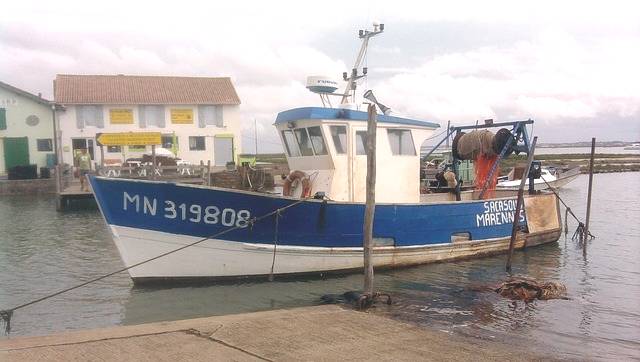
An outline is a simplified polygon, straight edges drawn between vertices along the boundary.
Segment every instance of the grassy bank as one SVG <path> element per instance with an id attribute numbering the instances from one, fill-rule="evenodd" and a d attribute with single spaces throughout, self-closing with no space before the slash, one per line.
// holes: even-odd
<path id="1" fill-rule="evenodd" d="M 631 154 L 596 154 L 594 158 L 594 173 L 625 172 L 640 171 L 640 156 Z M 542 161 L 544 166 L 553 166 L 561 168 L 569 168 L 580 167 L 583 173 L 588 171 L 590 154 L 547 154 L 543 155 L 535 155 L 534 159 Z M 527 156 L 523 154 L 519 155 L 513 155 L 506 159 L 501 161 L 500 166 L 503 173 L 509 171 L 515 164 L 525 164 Z"/>
<path id="2" fill-rule="evenodd" d="M 640 171 L 640 155 L 628 154 L 595 154 L 594 173 Z M 581 167 L 583 172 L 587 172 L 588 165 L 590 154 L 564 154 L 551 154 L 535 155 L 534 159 L 542 161 L 544 166 L 553 166 L 561 168 L 568 168 Z M 501 161 L 500 167 L 502 174 L 506 173 L 517 164 L 525 164 L 527 157 L 526 153 L 518 155 L 513 155 Z M 257 161 L 278 164 L 286 164 L 286 158 L 284 153 L 266 153 L 257 155 Z M 440 156 L 429 156 L 430 160 L 442 157 Z M 244 154 L 245 157 L 253 157 L 253 154 Z"/>

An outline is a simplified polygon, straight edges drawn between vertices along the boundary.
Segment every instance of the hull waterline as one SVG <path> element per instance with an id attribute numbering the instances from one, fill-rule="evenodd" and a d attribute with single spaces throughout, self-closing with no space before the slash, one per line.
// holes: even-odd
<path id="1" fill-rule="evenodd" d="M 135 283 L 149 283 L 165 281 L 184 281 L 217 280 L 258 277 L 270 275 L 272 262 L 274 264 L 273 275 L 306 275 L 355 272 L 363 269 L 363 255 L 362 248 L 330 248 L 277 246 L 274 260 L 274 246 L 233 242 L 211 238 L 200 244 L 152 262 L 130 269 L 129 274 Z M 421 246 L 403 247 L 374 247 L 373 261 L 376 268 L 399 268 L 431 263 L 435 263 L 474 258 L 504 253 L 508 250 L 510 237 L 493 239 Z M 197 238 L 151 231 L 114 227 L 115 241 L 126 265 L 133 265 L 154 255 L 159 255 L 198 240 Z M 560 237 L 561 229 L 531 234 L 519 234 L 515 244 L 516 249 L 535 246 L 556 241 Z"/>
<path id="2" fill-rule="evenodd" d="M 363 264 L 361 241 L 363 205 L 307 201 L 284 212 L 280 218 L 279 241 L 274 253 L 274 220 L 241 229 L 218 238 L 203 237 L 228 228 L 232 221 L 230 215 L 226 220 L 226 225 L 203 225 L 203 217 L 189 214 L 181 221 L 180 210 L 204 210 L 206 205 L 219 205 L 220 214 L 239 215 L 243 209 L 255 216 L 298 201 L 296 200 L 245 192 L 154 182 L 92 178 L 91 182 L 100 208 L 106 220 L 125 265 L 130 266 L 194 242 L 204 240 L 198 244 L 128 270 L 134 282 L 170 280 L 218 279 L 262 276 L 270 274 L 272 265 L 274 275 L 314 274 L 360 270 Z M 378 244 L 374 251 L 374 265 L 378 268 L 393 268 L 476 257 L 501 253 L 508 249 L 511 225 L 508 221 L 508 211 L 501 211 L 514 203 L 513 198 L 437 204 L 395 205 L 381 205 L 377 207 L 374 235 Z M 516 249 L 556 241 L 560 235 L 560 222 L 556 197 L 551 194 L 525 199 L 526 223 L 530 232 L 518 234 Z M 144 192 L 155 197 L 154 201 L 144 197 Z M 236 218 L 232 225 L 238 225 L 240 219 Z M 177 217 L 173 218 L 175 209 L 179 211 Z M 466 234 L 473 240 L 464 240 Z M 159 207 L 167 204 L 172 207 Z"/>

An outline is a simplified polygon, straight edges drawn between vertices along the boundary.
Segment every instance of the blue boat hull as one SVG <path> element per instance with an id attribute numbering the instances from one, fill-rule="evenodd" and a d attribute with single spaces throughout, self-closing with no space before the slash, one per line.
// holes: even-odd
<path id="1" fill-rule="evenodd" d="M 364 204 L 313 200 L 300 201 L 296 199 L 241 191 L 168 183 L 91 177 L 90 181 L 97 201 L 127 266 L 193 241 L 214 235 L 230 228 L 235 229 L 198 246 L 169 257 L 130 270 L 131 277 L 148 278 L 242 276 L 268 274 L 273 263 L 275 273 L 283 274 L 361 268 Z M 424 262 L 446 260 L 447 253 L 454 257 L 474 257 L 473 245 L 492 242 L 496 245 L 485 250 L 477 245 L 475 254 L 499 252 L 510 237 L 516 201 L 514 197 L 503 199 L 423 204 L 376 204 L 374 223 L 374 236 L 380 257 L 377 266 L 418 264 Z M 554 232 L 544 242 L 557 240 L 559 224 L 557 220 L 543 230 Z M 190 264 L 190 258 L 205 264 L 217 263 L 221 265 L 204 268 L 175 266 Z M 272 215 L 252 224 L 251 220 L 296 203 L 278 216 Z M 435 258 L 422 257 L 416 253 L 429 253 L 428 247 L 441 253 Z M 527 214 L 523 211 L 518 218 L 522 227 L 527 228 Z M 557 200 L 545 203 L 557 214 Z M 272 246 L 277 237 L 278 263 Z M 455 247 L 463 251 L 459 256 L 451 252 Z M 403 252 L 406 258 L 392 256 Z"/>

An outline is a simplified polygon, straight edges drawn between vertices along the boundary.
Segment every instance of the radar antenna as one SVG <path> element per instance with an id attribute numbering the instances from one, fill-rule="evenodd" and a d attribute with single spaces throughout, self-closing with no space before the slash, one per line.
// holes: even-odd
<path id="1" fill-rule="evenodd" d="M 343 80 L 347 82 L 345 90 L 342 94 L 341 104 L 347 104 L 350 94 L 355 97 L 356 81 L 366 76 L 367 74 L 367 67 L 362 68 L 362 74 L 358 75 L 358 69 L 360 66 L 367 51 L 369 39 L 374 36 L 378 35 L 384 31 L 384 24 L 380 24 L 374 21 L 373 26 L 373 31 L 365 30 L 359 30 L 359 38 L 362 39 L 362 43 L 354 65 L 351 71 L 351 75 L 349 77 L 347 72 L 343 72 Z"/>

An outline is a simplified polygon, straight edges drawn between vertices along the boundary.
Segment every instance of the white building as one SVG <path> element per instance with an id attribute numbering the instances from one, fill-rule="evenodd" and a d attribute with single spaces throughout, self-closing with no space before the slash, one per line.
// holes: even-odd
<path id="1" fill-rule="evenodd" d="M 50 102 L 39 95 L 35 95 L 0 81 L 0 175 L 7 175 L 9 169 L 15 166 L 22 166 L 32 164 L 36 164 L 38 168 L 53 164 L 55 160 L 51 157 L 54 155 L 53 126 L 53 113 Z M 49 162 L 46 161 L 49 156 Z"/>
<path id="2" fill-rule="evenodd" d="M 239 109 L 240 100 L 230 79 L 226 77 L 222 78 L 157 76 L 95 75 L 57 75 L 54 85 L 54 102 L 63 109 L 56 111 L 56 120 L 59 131 L 59 151 L 62 162 L 71 164 L 79 149 L 88 148 L 93 160 L 100 164 L 100 151 L 95 140 L 97 133 L 133 132 L 161 132 L 163 147 L 171 149 L 175 140 L 177 144 L 177 157 L 194 164 L 211 161 L 212 165 L 223 166 L 232 161 L 241 153 L 241 129 Z M 104 147 L 104 160 L 108 162 L 141 156 L 151 146 Z"/>

